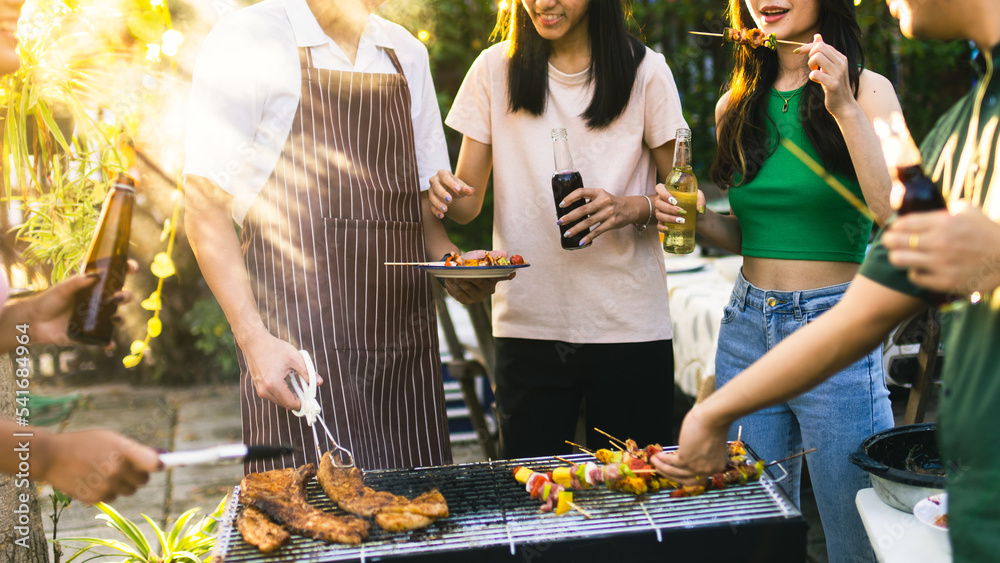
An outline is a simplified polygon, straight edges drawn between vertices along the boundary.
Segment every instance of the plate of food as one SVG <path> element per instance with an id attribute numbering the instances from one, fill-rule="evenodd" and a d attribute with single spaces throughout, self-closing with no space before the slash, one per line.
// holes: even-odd
<path id="1" fill-rule="evenodd" d="M 502 266 L 454 266 L 446 265 L 442 262 L 417 265 L 415 268 L 426 271 L 437 277 L 446 278 L 482 278 L 505 277 L 518 269 L 529 267 L 529 264 L 512 265 Z"/>
<path id="2" fill-rule="evenodd" d="M 506 277 L 515 271 L 529 266 L 520 255 L 510 255 L 506 252 L 501 250 L 478 250 L 466 252 L 461 254 L 453 253 L 447 256 L 444 261 L 423 263 L 386 263 L 390 265 L 409 265 L 419 270 L 423 270 L 437 277 L 444 278 L 487 278 Z"/>
<path id="3" fill-rule="evenodd" d="M 950 553 L 950 542 L 948 536 L 948 524 L 947 520 L 948 504 L 947 493 L 938 493 L 920 501 L 913 507 L 913 515 L 930 530 L 935 542 L 944 550 Z"/>

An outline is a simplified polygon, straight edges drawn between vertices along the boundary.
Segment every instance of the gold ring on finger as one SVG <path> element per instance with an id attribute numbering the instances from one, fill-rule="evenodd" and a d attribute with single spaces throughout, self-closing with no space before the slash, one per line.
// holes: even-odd
<path id="1" fill-rule="evenodd" d="M 919 233 L 911 233 L 909 239 L 909 248 L 912 250 L 919 250 Z"/>

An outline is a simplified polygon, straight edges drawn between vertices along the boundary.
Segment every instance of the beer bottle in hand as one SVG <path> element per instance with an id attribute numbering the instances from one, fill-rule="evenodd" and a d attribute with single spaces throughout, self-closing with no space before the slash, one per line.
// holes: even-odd
<path id="1" fill-rule="evenodd" d="M 555 172 L 552 177 L 552 185 L 557 217 L 561 219 L 565 215 L 587 203 L 582 198 L 561 209 L 558 205 L 575 190 L 584 187 L 581 174 L 574 167 L 568 144 L 567 132 L 565 128 L 556 128 L 551 131 L 553 142 L 555 165 Z M 573 224 L 561 224 L 560 229 L 561 248 L 568 250 L 574 250 L 590 246 L 590 242 L 583 246 L 580 245 L 581 240 L 590 232 L 586 230 L 582 231 L 570 237 L 565 236 L 566 231 L 571 228 Z"/>
<path id="2" fill-rule="evenodd" d="M 923 171 L 922 166 L 918 163 L 898 166 L 896 168 L 898 178 L 903 187 L 902 196 L 891 201 L 898 215 L 943 210 L 947 209 L 947 205 L 939 188 Z M 936 307 L 943 307 L 956 300 L 957 296 L 945 293 L 933 292 L 929 296 L 930 302 Z"/>
<path id="3" fill-rule="evenodd" d="M 904 215 L 914 212 L 934 211 L 947 209 L 947 205 L 940 190 L 929 177 L 925 175 L 919 163 L 896 167 L 897 175 L 904 189 L 898 202 L 894 201 L 896 210 L 899 215 Z"/>
<path id="4" fill-rule="evenodd" d="M 698 182 L 692 168 L 691 150 L 690 146 L 691 136 L 691 130 L 684 128 L 676 130 L 676 138 L 673 169 L 666 183 L 669 193 L 678 201 L 677 205 L 686 213 L 683 217 L 685 223 L 673 223 L 666 225 L 668 230 L 664 233 L 663 246 L 664 251 L 676 254 L 689 254 L 695 249 L 695 224 L 697 216 Z"/>
<path id="5" fill-rule="evenodd" d="M 919 150 L 913 142 L 901 113 L 894 112 L 888 121 L 876 119 L 874 125 L 875 131 L 879 138 L 887 165 L 896 171 L 898 182 L 894 182 L 890 194 L 890 205 L 899 216 L 915 213 L 943 210 L 947 209 L 947 204 L 938 186 L 922 170 L 922 160 Z M 930 302 L 940 308 L 956 300 L 957 296 L 934 292 L 929 295 Z"/>
<path id="6" fill-rule="evenodd" d="M 135 196 L 133 179 L 122 173 L 116 179 L 104 203 L 95 233 L 88 249 L 83 269 L 84 274 L 97 274 L 97 282 L 76 294 L 74 308 L 67 326 L 67 335 L 74 340 L 87 344 L 108 345 L 111 341 L 113 330 L 112 319 L 118 306 L 110 301 L 113 295 L 122 289 L 127 271 L 127 260 L 132 212 Z"/>

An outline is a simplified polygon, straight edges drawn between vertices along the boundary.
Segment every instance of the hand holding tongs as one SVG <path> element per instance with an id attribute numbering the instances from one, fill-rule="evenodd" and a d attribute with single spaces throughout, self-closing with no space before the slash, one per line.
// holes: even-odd
<path id="1" fill-rule="evenodd" d="M 347 449 L 339 445 L 333 436 L 323 418 L 321 407 L 316 399 L 317 375 L 314 365 L 308 352 L 304 350 L 299 350 L 307 369 L 307 377 L 304 388 L 299 379 L 301 375 L 293 371 L 288 374 L 286 381 L 291 389 L 300 399 L 300 409 L 291 411 L 297 416 L 305 418 L 312 431 L 317 454 L 317 464 L 322 457 L 319 437 L 314 423 L 318 420 L 333 447 L 331 451 L 331 459 L 336 467 L 354 467 L 354 461 L 353 454 Z M 350 461 L 346 464 L 339 463 L 339 455 L 334 454 L 338 450 L 344 453 Z"/>

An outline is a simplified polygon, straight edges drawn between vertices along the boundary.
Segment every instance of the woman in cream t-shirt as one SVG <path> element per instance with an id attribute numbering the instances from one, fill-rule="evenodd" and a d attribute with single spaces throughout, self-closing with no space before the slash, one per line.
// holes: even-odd
<path id="1" fill-rule="evenodd" d="M 564 1 L 542 13 L 533 2 L 517 2 L 499 18 L 507 40 L 483 51 L 467 75 L 445 123 L 465 135 L 455 175 L 443 170 L 430 181 L 433 208 L 464 224 L 479 214 L 491 168 L 494 176 L 494 247 L 522 255 L 532 267 L 520 271 L 513 282 L 498 285 L 493 301 L 493 327 L 497 342 L 497 405 L 499 410 L 502 455 L 511 458 L 566 452 L 574 436 L 581 401 L 585 401 L 589 445 L 600 448 L 608 442 L 594 428 L 644 444 L 669 442 L 673 383 L 672 333 L 662 250 L 654 229 L 647 230 L 658 170 L 662 177 L 671 170 L 675 131 L 686 126 L 673 76 L 662 55 L 655 53 L 627 34 L 621 2 Z M 564 199 L 567 205 L 581 198 L 589 203 L 565 218 L 572 236 L 590 229 L 582 244 L 594 244 L 571 252 L 562 249 L 550 179 L 554 171 L 551 129 L 566 128 L 575 167 L 581 173 L 585 187 Z"/>

